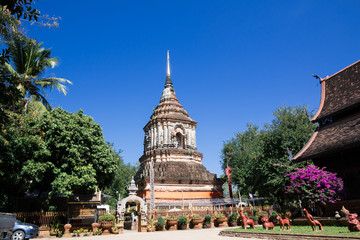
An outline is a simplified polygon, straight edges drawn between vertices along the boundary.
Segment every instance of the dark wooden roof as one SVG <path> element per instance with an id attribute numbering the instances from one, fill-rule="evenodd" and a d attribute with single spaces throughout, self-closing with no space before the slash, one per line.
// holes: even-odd
<path id="1" fill-rule="evenodd" d="M 348 110 L 360 105 L 360 60 L 340 71 L 329 77 L 327 77 L 321 81 L 322 89 L 321 97 L 321 101 L 319 109 L 313 119 L 314 123 L 326 118 L 337 115 L 342 114 Z"/>
<path id="2" fill-rule="evenodd" d="M 355 147 L 360 147 L 360 113 L 347 117 L 340 121 L 334 122 L 317 129 L 309 141 L 305 146 L 293 159 L 293 161 L 298 162 L 309 159 L 311 159 L 336 152 Z"/>

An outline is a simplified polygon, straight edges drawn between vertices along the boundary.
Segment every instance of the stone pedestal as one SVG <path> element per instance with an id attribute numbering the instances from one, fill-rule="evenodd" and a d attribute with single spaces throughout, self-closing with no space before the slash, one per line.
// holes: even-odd
<path id="1" fill-rule="evenodd" d="M 64 227 L 64 233 L 63 237 L 71 237 L 70 230 L 72 226 L 71 224 L 65 224 Z"/>

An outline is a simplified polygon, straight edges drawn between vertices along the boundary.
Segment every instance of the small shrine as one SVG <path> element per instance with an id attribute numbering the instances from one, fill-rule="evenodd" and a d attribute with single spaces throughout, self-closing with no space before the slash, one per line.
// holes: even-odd
<path id="1" fill-rule="evenodd" d="M 320 79 L 321 87 L 321 99 L 319 109 L 311 121 L 319 125 L 308 142 L 303 148 L 293 159 L 295 163 L 312 159 L 315 165 L 322 167 L 327 167 L 327 170 L 335 173 L 344 180 L 344 200 L 360 200 L 360 162 L 358 161 L 360 153 L 360 60 L 338 72 L 331 76 L 327 76 L 326 78 Z M 360 205 L 356 202 L 348 202 L 347 208 L 353 209 Z M 360 207 L 357 207 L 356 211 L 360 211 Z"/>
<path id="2" fill-rule="evenodd" d="M 117 220 L 119 223 L 119 229 L 121 233 L 122 233 L 125 227 L 125 217 L 126 207 L 128 203 L 135 203 L 137 211 L 137 215 L 136 219 L 138 219 L 132 224 L 137 228 L 138 232 L 146 232 L 147 224 L 147 205 L 145 201 L 141 198 L 137 196 L 136 195 L 138 189 L 135 183 L 134 179 L 132 179 L 129 186 L 128 185 L 127 189 L 129 196 L 121 200 L 119 195 L 119 199 L 117 203 L 117 208 L 116 212 Z"/>
<path id="3" fill-rule="evenodd" d="M 144 152 L 140 160 L 140 167 L 134 179 L 138 185 L 138 196 L 142 197 L 148 202 L 150 202 L 151 192 L 155 193 L 152 197 L 156 206 L 183 206 L 193 200 L 201 200 L 203 204 L 210 204 L 213 199 L 223 198 L 223 192 L 222 187 L 223 181 L 207 170 L 202 164 L 203 154 L 197 150 L 196 141 L 196 132 L 197 122 L 190 118 L 188 113 L 179 102 L 174 89 L 170 73 L 170 60 L 168 51 L 167 58 L 167 71 L 165 85 L 159 104 L 154 110 L 148 122 L 143 129 L 145 133 L 144 142 Z"/>

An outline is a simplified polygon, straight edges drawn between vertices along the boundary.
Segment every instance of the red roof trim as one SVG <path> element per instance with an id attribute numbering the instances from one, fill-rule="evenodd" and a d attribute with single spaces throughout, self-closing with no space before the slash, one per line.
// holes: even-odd
<path id="1" fill-rule="evenodd" d="M 296 161 L 311 145 L 315 139 L 318 133 L 319 133 L 318 130 L 316 130 L 311 137 L 307 144 L 299 151 L 295 157 L 293 157 L 292 161 Z"/>
<path id="2" fill-rule="evenodd" d="M 314 116 L 311 121 L 314 122 L 320 114 L 323 108 L 325 100 L 325 87 L 326 83 L 325 80 L 322 80 L 321 83 L 321 98 L 319 108 L 317 112 Z"/>

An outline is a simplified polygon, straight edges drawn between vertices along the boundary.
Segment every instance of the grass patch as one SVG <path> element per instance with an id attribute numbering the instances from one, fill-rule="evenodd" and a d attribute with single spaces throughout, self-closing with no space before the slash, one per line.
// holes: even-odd
<path id="1" fill-rule="evenodd" d="M 260 232 L 265 233 L 296 234 L 305 234 L 320 235 L 324 235 L 345 236 L 355 236 L 360 237 L 360 232 L 350 232 L 347 227 L 337 226 L 323 226 L 324 231 L 319 232 L 321 231 L 314 232 L 310 226 L 291 226 L 292 231 L 281 231 L 279 226 L 275 226 L 274 230 L 270 230 L 266 231 L 262 226 L 256 226 L 255 230 L 251 228 L 243 229 L 242 228 L 228 229 L 227 231 L 249 232 Z"/>

